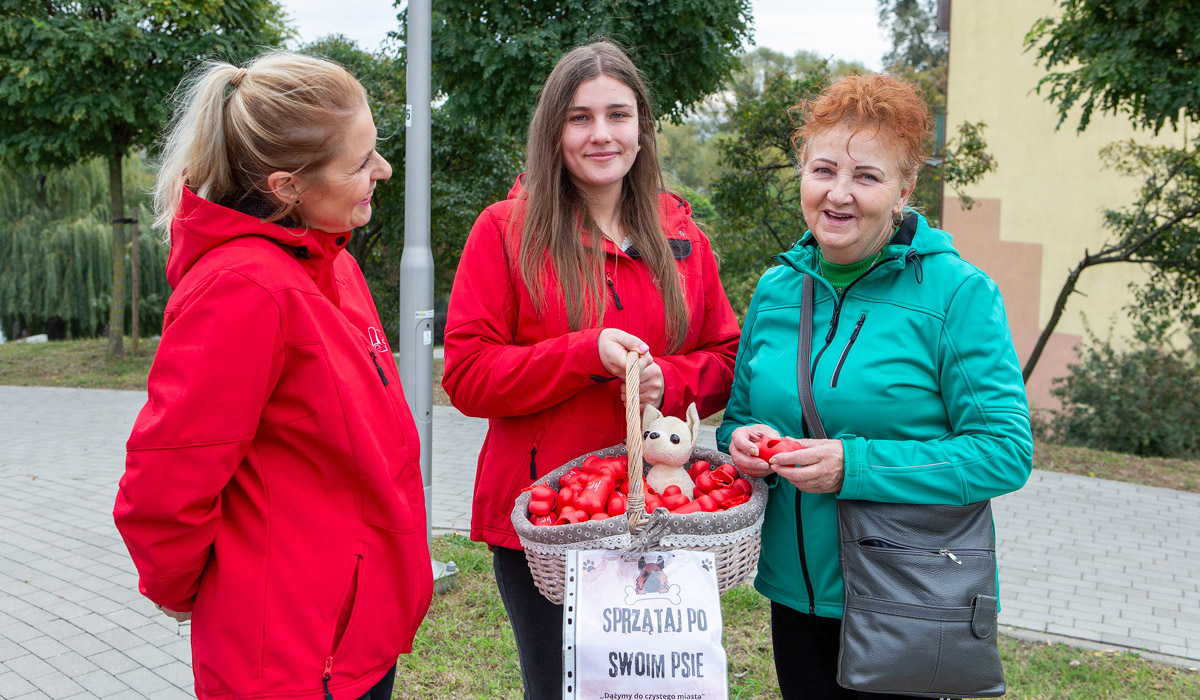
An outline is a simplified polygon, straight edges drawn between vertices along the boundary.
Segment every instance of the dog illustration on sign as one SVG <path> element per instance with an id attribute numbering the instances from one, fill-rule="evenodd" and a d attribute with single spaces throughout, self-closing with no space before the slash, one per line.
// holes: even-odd
<path id="1" fill-rule="evenodd" d="M 665 559 L 660 554 L 655 561 L 647 561 L 645 556 L 639 558 L 638 563 L 639 572 L 634 585 L 625 587 L 626 596 L 625 601 L 628 606 L 640 601 L 644 601 L 656 599 L 666 599 L 677 606 L 681 601 L 681 587 L 677 584 L 670 584 L 665 569 Z"/>

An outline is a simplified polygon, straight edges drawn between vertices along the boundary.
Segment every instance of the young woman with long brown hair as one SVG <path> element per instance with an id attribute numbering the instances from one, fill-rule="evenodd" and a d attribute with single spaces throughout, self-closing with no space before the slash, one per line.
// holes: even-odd
<path id="1" fill-rule="evenodd" d="M 516 638 L 527 699 L 560 698 L 562 683 L 562 609 L 540 596 L 509 518 L 515 497 L 531 482 L 578 455 L 624 441 L 623 379 L 627 351 L 641 351 L 641 401 L 680 417 L 693 401 L 704 416 L 725 407 L 740 332 L 720 281 L 710 242 L 691 219 L 688 203 L 664 189 L 657 153 L 653 117 L 645 86 L 630 58 L 610 42 L 596 42 L 567 52 L 548 77 L 530 127 L 525 170 L 505 201 L 489 206 L 479 217 L 465 247 L 452 291 L 445 337 L 445 387 L 454 405 L 467 414 L 489 418 L 489 431 L 479 457 L 470 536 L 492 546 L 497 583 Z"/>

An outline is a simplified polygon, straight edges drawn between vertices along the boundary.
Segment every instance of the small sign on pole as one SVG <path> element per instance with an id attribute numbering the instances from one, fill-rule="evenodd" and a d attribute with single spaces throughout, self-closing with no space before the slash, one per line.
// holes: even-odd
<path id="1" fill-rule="evenodd" d="M 714 554 L 689 550 L 653 551 L 632 557 L 621 552 L 605 550 L 568 550 L 564 598 L 564 700 L 726 700 L 728 693 L 725 653 L 722 644 L 722 620 Z"/>

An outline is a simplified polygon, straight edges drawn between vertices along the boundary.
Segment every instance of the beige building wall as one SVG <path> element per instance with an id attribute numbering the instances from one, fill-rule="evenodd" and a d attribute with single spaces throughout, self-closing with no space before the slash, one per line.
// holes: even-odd
<path id="1" fill-rule="evenodd" d="M 1036 65 L 1034 51 L 1025 52 L 1024 36 L 1039 18 L 1056 13 L 1055 0 L 957 0 L 951 5 L 947 137 L 953 138 L 955 124 L 985 121 L 987 146 L 998 162 L 996 171 L 965 191 L 978 202 L 972 210 L 965 212 L 951 189 L 945 193 L 943 224 L 964 256 L 983 269 L 1000 284 L 1021 363 L 1025 362 L 1049 316 L 1069 271 L 1090 251 L 1097 251 L 1110 236 L 1102 226 L 1102 210 L 1128 204 L 1137 196 L 1139 181 L 1107 170 L 1099 154 L 1108 143 L 1131 139 L 1183 146 L 1185 135 L 1166 129 L 1156 140 L 1149 131 L 1135 131 L 1126 118 L 1095 115 L 1085 133 L 1076 133 L 1077 119 L 1068 118 L 1057 131 L 1057 109 L 1034 90 L 1045 71 Z M 1132 265 L 1119 263 L 1088 268 L 1081 278 L 1027 388 L 1035 409 L 1057 406 L 1049 392 L 1053 378 L 1065 374 L 1088 327 L 1103 338 L 1113 322 L 1117 341 L 1130 330 L 1125 307 L 1134 301 L 1128 283 L 1145 279 L 1145 272 Z"/>

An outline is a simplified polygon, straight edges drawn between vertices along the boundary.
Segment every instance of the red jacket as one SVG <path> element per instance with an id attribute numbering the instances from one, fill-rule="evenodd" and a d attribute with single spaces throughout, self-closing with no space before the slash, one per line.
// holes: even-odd
<path id="1" fill-rule="evenodd" d="M 281 227 L 204 200 L 186 190 L 174 223 L 167 277 L 174 290 L 166 309 L 162 337 L 148 381 L 149 396 L 130 437 L 114 517 L 140 574 L 140 592 L 166 608 L 193 612 L 192 650 L 197 698 L 323 699 L 323 676 L 335 698 L 358 698 L 379 680 L 400 653 L 407 652 L 429 604 L 432 586 L 417 435 L 373 302 L 357 264 L 343 248 L 350 235 Z"/>
<path id="2" fill-rule="evenodd" d="M 692 401 L 704 417 L 724 407 L 729 395 L 739 334 L 737 322 L 720 281 L 710 243 L 692 221 L 689 204 L 672 194 L 661 195 L 664 230 L 674 250 L 689 313 L 687 338 L 679 353 L 667 355 L 662 299 L 645 264 L 606 242 L 606 307 L 601 327 L 570 332 L 565 307 L 552 304 L 540 318 L 520 277 L 518 260 L 506 252 L 507 223 L 514 209 L 524 205 L 517 182 L 506 201 L 492 205 L 480 215 L 466 243 L 453 285 L 445 334 L 445 367 L 443 384 L 453 404 L 465 414 L 489 418 L 489 430 L 478 459 L 471 528 L 472 539 L 515 549 L 521 546 L 509 518 L 518 493 L 538 477 L 585 453 L 625 441 L 624 401 L 618 385 L 601 364 L 596 341 L 603 327 L 621 328 L 643 339 L 665 374 L 664 413 L 682 417 Z"/>

